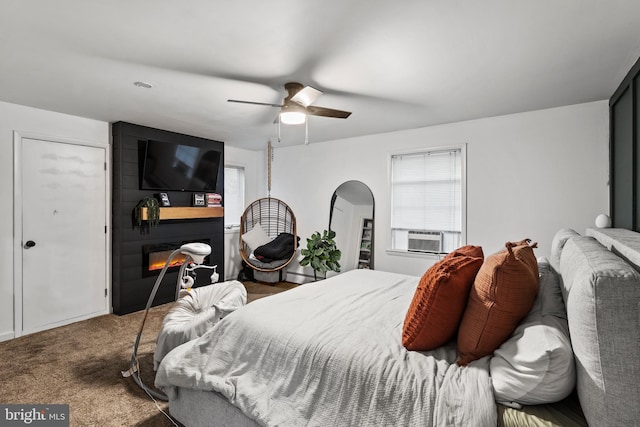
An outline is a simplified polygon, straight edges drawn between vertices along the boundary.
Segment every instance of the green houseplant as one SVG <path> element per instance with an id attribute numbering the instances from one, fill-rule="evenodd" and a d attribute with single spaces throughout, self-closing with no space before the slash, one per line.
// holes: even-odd
<path id="1" fill-rule="evenodd" d="M 143 208 L 147 208 L 147 215 L 146 226 L 147 232 L 150 227 L 155 227 L 159 224 L 160 216 L 160 208 L 158 200 L 154 197 L 150 196 L 146 196 L 137 204 L 134 210 L 134 214 L 137 226 L 142 230 L 144 229 L 143 224 L 142 214 Z"/>
<path id="2" fill-rule="evenodd" d="M 336 235 L 335 231 L 331 230 L 324 230 L 321 235 L 319 231 L 314 233 L 307 240 L 307 247 L 301 250 L 303 258 L 300 262 L 300 266 L 310 266 L 314 271 L 314 279 L 318 281 L 318 273 L 320 273 L 322 278 L 326 278 L 327 271 L 340 272 L 340 266 L 339 261 L 341 257 L 341 252 L 337 247 L 334 239 Z"/>

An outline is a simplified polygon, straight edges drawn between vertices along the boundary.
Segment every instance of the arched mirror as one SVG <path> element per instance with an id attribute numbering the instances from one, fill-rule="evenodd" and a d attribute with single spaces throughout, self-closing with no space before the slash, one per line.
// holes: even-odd
<path id="1" fill-rule="evenodd" d="M 353 180 L 342 183 L 334 192 L 331 201 L 329 225 L 329 229 L 336 232 L 335 242 L 342 253 L 340 264 L 343 272 L 358 268 L 374 268 L 374 218 L 375 206 L 373 194 L 368 186 L 360 181 Z"/>

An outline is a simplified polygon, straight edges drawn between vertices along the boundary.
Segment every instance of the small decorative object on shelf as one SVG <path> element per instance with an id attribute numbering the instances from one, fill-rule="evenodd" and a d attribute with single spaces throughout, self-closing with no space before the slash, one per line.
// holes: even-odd
<path id="1" fill-rule="evenodd" d="M 222 197 L 220 194 L 216 193 L 206 193 L 206 197 L 207 207 L 221 207 L 222 205 Z"/>
<path id="2" fill-rule="evenodd" d="M 148 233 L 150 227 L 155 227 L 159 224 L 160 216 L 160 208 L 158 200 L 155 197 L 147 196 L 142 199 L 134 209 L 134 214 L 137 226 L 143 231 L 145 230 L 144 224 Z M 143 224 L 143 216 L 146 216 L 145 221 Z M 143 210 L 146 210 L 146 215 L 143 215 Z"/>
<path id="3" fill-rule="evenodd" d="M 160 200 L 160 203 L 162 207 L 167 207 L 171 206 L 171 204 L 167 193 L 159 193 L 157 196 L 158 200 Z"/>
<path id="4" fill-rule="evenodd" d="M 193 206 L 196 207 L 204 207 L 206 206 L 205 197 L 205 193 L 193 193 Z"/>

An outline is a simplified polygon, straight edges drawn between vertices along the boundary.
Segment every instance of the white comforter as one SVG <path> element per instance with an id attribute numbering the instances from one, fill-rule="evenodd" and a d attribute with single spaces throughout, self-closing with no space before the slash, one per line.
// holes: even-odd
<path id="1" fill-rule="evenodd" d="M 429 352 L 407 351 L 401 344 L 402 324 L 419 279 L 411 276 L 367 270 L 354 270 L 323 281 L 303 285 L 295 289 L 253 302 L 227 316 L 202 337 L 179 346 L 165 357 L 158 370 L 155 383 L 171 396 L 176 387 L 218 391 L 249 417 L 263 425 L 300 426 L 494 426 L 498 420 L 486 357 L 463 368 L 455 364 L 456 353 L 454 344 Z"/>

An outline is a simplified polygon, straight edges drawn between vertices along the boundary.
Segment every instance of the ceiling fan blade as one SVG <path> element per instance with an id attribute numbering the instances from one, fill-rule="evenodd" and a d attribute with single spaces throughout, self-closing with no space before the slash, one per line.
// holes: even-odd
<path id="1" fill-rule="evenodd" d="M 333 109 L 322 107 L 312 106 L 308 106 L 306 109 L 308 114 L 318 116 L 347 119 L 351 114 L 351 112 Z"/>
<path id="2" fill-rule="evenodd" d="M 227 101 L 229 102 L 238 103 L 267 106 L 277 107 L 281 107 L 284 105 L 278 104 L 266 103 L 250 101 L 228 99 Z"/>
<path id="3" fill-rule="evenodd" d="M 314 88 L 310 86 L 306 86 L 297 92 L 290 100 L 302 106 L 307 107 L 313 103 L 323 92 Z"/>

